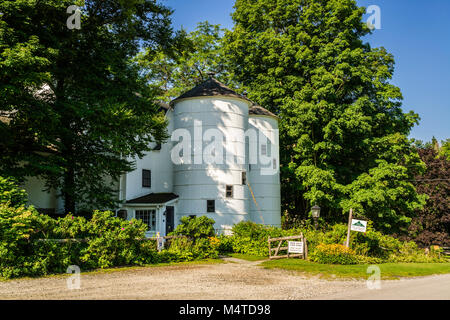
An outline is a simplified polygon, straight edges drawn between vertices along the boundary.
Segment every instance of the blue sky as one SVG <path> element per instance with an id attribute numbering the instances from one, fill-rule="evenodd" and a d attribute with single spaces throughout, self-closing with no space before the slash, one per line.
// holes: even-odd
<path id="1" fill-rule="evenodd" d="M 382 46 L 395 56 L 396 68 L 392 83 L 401 88 L 404 98 L 403 107 L 404 111 L 414 110 L 421 118 L 420 124 L 412 129 L 411 138 L 429 141 L 434 136 L 439 140 L 450 139 L 450 0 L 431 0 L 427 1 L 411 0 L 357 0 L 358 4 L 362 6 L 377 5 L 381 10 L 381 29 L 376 31 L 365 39 L 374 47 Z M 230 15 L 233 11 L 234 0 L 161 0 L 167 5 L 175 10 L 173 17 L 174 27 L 178 29 L 182 26 L 189 31 L 193 30 L 198 22 L 207 20 L 214 24 L 220 24 L 224 27 L 231 29 L 233 25 Z"/>

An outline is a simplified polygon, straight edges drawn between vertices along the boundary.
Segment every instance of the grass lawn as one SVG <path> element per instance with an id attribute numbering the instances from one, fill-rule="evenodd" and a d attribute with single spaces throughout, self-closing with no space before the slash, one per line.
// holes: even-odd
<path id="1" fill-rule="evenodd" d="M 295 271 L 308 274 L 317 275 L 326 278 L 362 278 L 367 279 L 371 274 L 366 273 L 369 265 L 334 265 L 320 264 L 298 259 L 282 259 L 280 260 L 265 261 L 261 265 L 269 269 L 276 268 Z M 379 264 L 382 279 L 398 279 L 402 277 L 411 277 L 450 273 L 450 263 L 388 263 L 384 264 Z"/>
<path id="2" fill-rule="evenodd" d="M 258 261 L 267 260 L 268 258 L 269 257 L 263 256 L 258 256 L 246 254 L 238 253 L 230 253 L 229 256 L 235 258 L 250 261 Z"/>

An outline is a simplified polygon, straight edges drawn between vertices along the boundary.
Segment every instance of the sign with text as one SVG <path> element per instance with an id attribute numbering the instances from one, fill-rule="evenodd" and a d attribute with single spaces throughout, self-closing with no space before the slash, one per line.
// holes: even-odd
<path id="1" fill-rule="evenodd" d="M 291 253 L 299 253 L 299 254 L 303 253 L 303 242 L 297 241 L 288 241 L 288 252 Z"/>
<path id="2" fill-rule="evenodd" d="M 365 233 L 367 228 L 367 221 L 361 220 L 352 219 L 351 226 L 351 230 L 354 231 L 361 232 Z"/>

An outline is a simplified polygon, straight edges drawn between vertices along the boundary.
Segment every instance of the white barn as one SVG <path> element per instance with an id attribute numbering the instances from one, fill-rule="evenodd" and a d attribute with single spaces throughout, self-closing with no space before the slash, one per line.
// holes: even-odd
<path id="1" fill-rule="evenodd" d="M 197 216 L 206 215 L 216 221 L 215 227 L 218 232 L 226 232 L 236 223 L 249 220 L 268 225 L 281 226 L 279 161 L 278 118 L 273 114 L 230 89 L 212 77 L 206 81 L 172 101 L 170 105 L 164 107 L 168 121 L 168 132 L 171 137 L 165 144 L 151 146 L 154 150 L 147 153 L 142 159 L 136 158 L 136 169 L 122 176 L 119 185 L 119 199 L 122 203 L 116 214 L 126 219 L 136 218 L 144 220 L 149 226 L 148 237 L 159 232 L 162 236 L 173 230 L 179 222 L 182 216 Z M 29 192 L 31 204 L 38 208 L 57 211 L 62 211 L 62 201 L 55 199 L 55 194 L 45 194 L 39 180 L 30 179 L 24 188 Z M 219 139 L 222 134 L 223 142 Z"/>

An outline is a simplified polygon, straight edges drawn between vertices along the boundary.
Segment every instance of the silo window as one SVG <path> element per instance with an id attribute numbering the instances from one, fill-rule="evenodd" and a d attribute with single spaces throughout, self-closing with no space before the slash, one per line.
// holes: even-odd
<path id="1" fill-rule="evenodd" d="M 123 210 L 119 210 L 118 209 L 117 214 L 116 216 L 122 219 L 127 220 L 127 215 L 128 217 L 127 210 L 125 210 L 121 209 Z"/>
<path id="2" fill-rule="evenodd" d="M 262 144 L 261 147 L 261 154 L 263 155 L 267 155 L 267 146 L 266 144 Z"/>
<path id="3" fill-rule="evenodd" d="M 233 186 L 231 185 L 227 185 L 226 188 L 226 197 L 229 198 L 233 198 Z"/>
<path id="4" fill-rule="evenodd" d="M 215 200 L 207 200 L 207 212 L 215 212 Z"/>
<path id="5" fill-rule="evenodd" d="M 146 169 L 142 170 L 142 187 L 147 188 L 151 188 L 151 171 L 149 170 L 144 170 Z"/>
<path id="6" fill-rule="evenodd" d="M 157 151 L 161 150 L 162 146 L 162 144 L 161 143 L 157 143 L 153 150 L 156 151 Z"/>
<path id="7" fill-rule="evenodd" d="M 246 185 L 247 183 L 247 181 L 246 172 L 244 172 L 246 171 L 242 172 L 242 185 Z"/>

